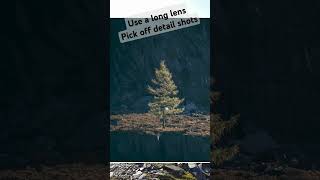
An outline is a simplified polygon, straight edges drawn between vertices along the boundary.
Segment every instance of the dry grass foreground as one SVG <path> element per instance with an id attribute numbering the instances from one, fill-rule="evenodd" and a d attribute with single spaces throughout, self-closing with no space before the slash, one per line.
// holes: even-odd
<path id="1" fill-rule="evenodd" d="M 289 168 L 284 169 L 284 170 L 281 175 L 273 175 L 261 174 L 248 171 L 240 170 L 231 170 L 217 169 L 212 173 L 211 177 L 216 180 L 320 180 L 320 173 L 319 171 L 311 170 L 305 170 L 293 168 L 287 167 Z"/>
<path id="2" fill-rule="evenodd" d="M 132 131 L 143 132 L 149 134 L 155 134 L 165 132 L 180 132 L 186 135 L 196 136 L 200 136 L 209 137 L 210 135 L 210 119 L 209 115 L 195 115 L 191 116 L 185 115 L 176 115 L 170 116 L 167 120 L 165 129 L 164 127 L 163 129 L 160 120 L 156 116 L 146 113 L 144 114 L 131 114 L 115 115 L 111 115 L 111 121 L 117 121 L 116 124 L 111 123 L 110 130 L 113 131 Z"/>
<path id="3" fill-rule="evenodd" d="M 109 179 L 107 169 L 105 165 L 94 165 L 74 164 L 69 165 L 59 165 L 51 167 L 43 166 L 39 168 L 32 168 L 28 167 L 24 169 L 12 170 L 0 170 L 0 180 L 104 180 Z"/>

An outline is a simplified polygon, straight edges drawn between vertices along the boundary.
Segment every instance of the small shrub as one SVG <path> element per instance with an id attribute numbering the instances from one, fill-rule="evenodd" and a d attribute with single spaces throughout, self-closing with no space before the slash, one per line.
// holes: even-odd
<path id="1" fill-rule="evenodd" d="M 185 173 L 182 177 L 183 180 L 196 180 L 196 179 L 192 174 L 187 172 L 188 173 Z"/>

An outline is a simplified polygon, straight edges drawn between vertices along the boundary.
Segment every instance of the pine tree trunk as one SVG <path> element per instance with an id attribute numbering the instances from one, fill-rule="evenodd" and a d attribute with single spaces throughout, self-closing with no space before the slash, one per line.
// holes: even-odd
<path id="1" fill-rule="evenodd" d="M 163 128 L 165 128 L 165 118 L 163 118 L 162 121 Z"/>

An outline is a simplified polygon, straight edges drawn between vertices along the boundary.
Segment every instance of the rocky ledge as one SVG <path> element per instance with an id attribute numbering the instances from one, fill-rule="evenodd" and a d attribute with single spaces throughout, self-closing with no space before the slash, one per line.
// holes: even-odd
<path id="1" fill-rule="evenodd" d="M 196 136 L 200 136 L 209 137 L 210 135 L 210 116 L 201 114 L 181 115 L 177 115 L 171 116 L 167 119 L 165 128 L 163 128 L 161 122 L 156 116 L 146 113 L 142 114 L 129 114 L 115 115 L 111 115 L 110 131 L 130 131 L 143 132 L 149 134 L 156 134 L 164 132 L 180 132 L 186 135 Z"/>

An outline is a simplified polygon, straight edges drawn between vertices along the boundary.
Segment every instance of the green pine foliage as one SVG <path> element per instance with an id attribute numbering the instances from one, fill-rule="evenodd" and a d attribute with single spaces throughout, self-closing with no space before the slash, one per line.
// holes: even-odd
<path id="1" fill-rule="evenodd" d="M 179 108 L 180 104 L 185 100 L 181 99 L 177 96 L 179 91 L 178 91 L 177 87 L 172 79 L 172 75 L 167 67 L 165 63 L 165 61 L 161 61 L 159 69 L 155 69 L 155 79 L 152 79 L 152 86 L 148 85 L 147 89 L 149 93 L 153 96 L 153 100 L 148 104 L 149 108 L 149 113 L 151 113 L 159 117 L 163 117 L 167 115 L 170 115 L 182 113 L 184 109 L 183 108 Z"/>
<path id="2" fill-rule="evenodd" d="M 239 152 L 239 147 L 236 145 L 229 147 L 223 147 L 219 146 L 219 143 L 221 139 L 226 133 L 231 131 L 233 127 L 237 124 L 239 116 L 240 115 L 235 115 L 230 118 L 230 120 L 223 120 L 220 114 L 214 112 L 214 113 L 211 114 L 211 132 L 212 144 L 213 150 L 212 148 L 211 158 L 215 166 L 218 166 L 231 159 Z M 211 95 L 211 103 L 215 106 L 216 105 L 218 100 L 219 100 L 220 94 L 219 92 L 213 92 Z"/>

